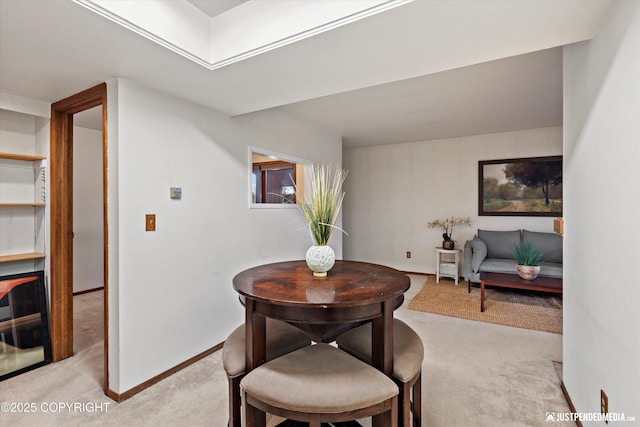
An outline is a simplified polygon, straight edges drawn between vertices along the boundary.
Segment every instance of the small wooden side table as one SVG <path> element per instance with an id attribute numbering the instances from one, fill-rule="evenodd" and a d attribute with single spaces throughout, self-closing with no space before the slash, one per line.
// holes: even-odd
<path id="1" fill-rule="evenodd" d="M 459 281 L 460 249 L 454 249 L 450 250 L 440 247 L 436 247 L 436 279 L 438 284 L 441 277 L 445 277 L 454 278 L 456 287 L 458 285 Z M 453 261 L 449 257 L 445 259 L 442 255 L 453 255 Z"/>

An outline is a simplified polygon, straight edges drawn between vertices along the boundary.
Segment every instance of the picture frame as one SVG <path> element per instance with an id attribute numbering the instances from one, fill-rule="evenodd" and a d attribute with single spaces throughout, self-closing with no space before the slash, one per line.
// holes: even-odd
<path id="1" fill-rule="evenodd" d="M 0 277 L 0 381 L 10 378 L 25 372 L 50 363 L 52 359 L 49 332 L 46 297 L 43 271 L 32 272 L 9 275 Z"/>
<path id="2" fill-rule="evenodd" d="M 539 216 L 562 217 L 562 156 L 539 157 L 478 161 L 479 182 L 478 199 L 478 216 Z"/>

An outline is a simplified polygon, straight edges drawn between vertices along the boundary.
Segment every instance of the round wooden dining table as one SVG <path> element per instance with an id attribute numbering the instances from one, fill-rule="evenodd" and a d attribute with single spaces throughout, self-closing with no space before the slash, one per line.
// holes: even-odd
<path id="1" fill-rule="evenodd" d="M 341 333 L 366 322 L 372 322 L 372 365 L 392 378 L 393 370 L 393 312 L 404 301 L 404 293 L 409 289 L 410 280 L 404 273 L 389 267 L 368 263 L 352 261 L 337 261 L 326 277 L 315 277 L 304 261 L 289 261 L 253 267 L 238 274 L 233 278 L 233 288 L 243 297 L 245 306 L 246 356 L 246 373 L 266 361 L 266 317 L 285 321 L 303 330 L 315 342 L 332 342 Z M 248 425 L 263 427 L 265 423 L 265 414 L 257 410 L 249 415 Z M 373 427 L 384 426 L 384 415 L 373 418 Z"/>

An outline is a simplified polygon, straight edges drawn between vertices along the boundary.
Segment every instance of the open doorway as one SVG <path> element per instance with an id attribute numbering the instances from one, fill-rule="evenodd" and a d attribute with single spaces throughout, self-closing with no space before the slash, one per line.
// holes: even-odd
<path id="1" fill-rule="evenodd" d="M 73 304 L 73 354 L 101 344 L 104 338 L 104 244 L 103 227 L 104 221 L 103 204 L 102 143 L 102 107 L 99 106 L 74 114 L 73 153 Z"/>
<path id="2" fill-rule="evenodd" d="M 102 177 L 102 187 L 99 193 L 102 211 L 102 228 L 97 232 L 102 234 L 102 283 L 104 287 L 103 308 L 104 370 L 104 389 L 107 393 L 109 389 L 108 380 L 108 260 L 107 249 L 108 224 L 106 219 L 107 207 L 106 153 L 107 145 L 107 117 L 106 112 L 107 104 L 106 85 L 104 83 L 52 104 L 51 109 L 50 200 L 51 214 L 50 275 L 51 337 L 52 357 L 54 362 L 72 356 L 74 352 L 73 330 L 74 254 L 74 153 L 74 115 L 95 107 L 99 107 L 99 119 L 101 123 L 100 166 L 98 170 Z"/>

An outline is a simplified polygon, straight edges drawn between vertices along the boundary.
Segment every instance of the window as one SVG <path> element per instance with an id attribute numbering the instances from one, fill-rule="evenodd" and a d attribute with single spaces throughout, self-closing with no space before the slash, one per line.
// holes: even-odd
<path id="1" fill-rule="evenodd" d="M 263 207 L 290 206 L 296 204 L 295 187 L 296 183 L 302 189 L 302 181 L 304 174 L 304 161 L 262 150 L 258 151 L 251 150 L 250 155 L 251 162 L 250 166 L 251 176 L 250 187 L 251 195 L 251 205 L 254 207 Z"/>
<path id="2" fill-rule="evenodd" d="M 290 162 L 286 162 L 279 160 L 267 159 L 270 161 L 263 161 L 263 159 L 256 159 L 256 157 L 263 157 L 254 154 L 254 160 L 252 164 L 252 203 L 259 203 L 291 204 L 295 202 L 295 189 L 294 184 L 296 177 L 296 165 Z"/>

